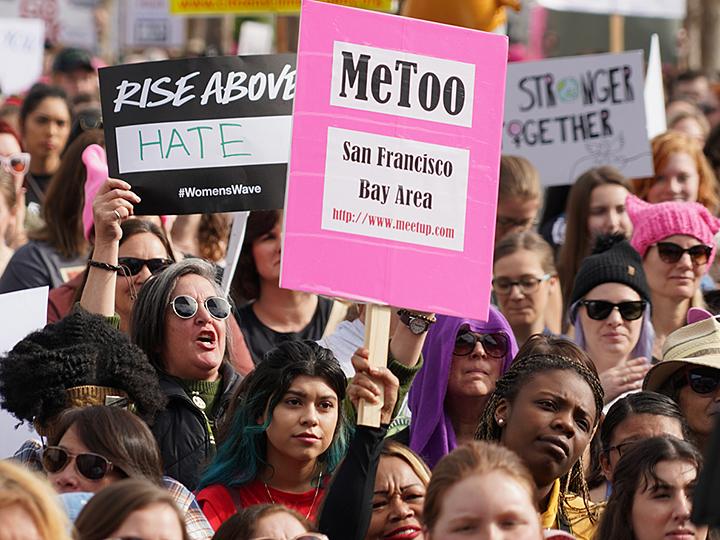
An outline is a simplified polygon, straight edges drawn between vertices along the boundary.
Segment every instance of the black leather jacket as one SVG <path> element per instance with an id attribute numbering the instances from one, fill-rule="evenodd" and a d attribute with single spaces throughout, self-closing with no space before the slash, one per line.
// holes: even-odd
<path id="1" fill-rule="evenodd" d="M 164 373 L 159 373 L 160 387 L 168 398 L 168 403 L 165 409 L 157 415 L 151 429 L 159 445 L 164 466 L 164 474 L 179 481 L 192 491 L 196 489 L 204 467 L 213 459 L 215 451 L 203 412 L 195 405 L 179 383 Z M 220 369 L 222 385 L 214 411 L 209 418 L 216 425 L 226 411 L 234 392 L 243 378 L 228 364 L 224 361 Z"/>

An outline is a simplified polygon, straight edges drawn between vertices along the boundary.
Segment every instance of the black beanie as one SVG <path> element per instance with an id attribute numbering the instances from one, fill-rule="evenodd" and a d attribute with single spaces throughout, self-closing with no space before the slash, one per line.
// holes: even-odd
<path id="1" fill-rule="evenodd" d="M 594 252 L 583 260 L 576 275 L 569 304 L 572 305 L 583 297 L 595 287 L 605 283 L 620 283 L 628 286 L 636 291 L 644 301 L 650 302 L 650 293 L 640 255 L 624 237 L 614 236 L 605 236 L 598 239 Z"/>

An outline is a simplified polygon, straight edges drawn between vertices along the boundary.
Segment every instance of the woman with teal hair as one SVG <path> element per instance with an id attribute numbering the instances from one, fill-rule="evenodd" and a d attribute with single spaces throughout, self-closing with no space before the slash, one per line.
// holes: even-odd
<path id="1" fill-rule="evenodd" d="M 281 504 L 297 511 L 312 522 L 321 507 L 327 481 L 345 453 L 348 440 L 342 405 L 346 391 L 346 378 L 332 352 L 310 341 L 289 341 L 268 352 L 263 360 L 243 382 L 239 389 L 220 436 L 218 452 L 202 479 L 197 499 L 214 530 L 240 509 L 256 504 Z"/>

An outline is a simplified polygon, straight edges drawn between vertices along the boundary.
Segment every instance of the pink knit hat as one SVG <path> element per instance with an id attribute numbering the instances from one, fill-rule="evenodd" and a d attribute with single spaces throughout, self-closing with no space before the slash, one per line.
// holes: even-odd
<path id="1" fill-rule="evenodd" d="M 650 246 L 670 236 L 677 235 L 687 235 L 695 238 L 704 244 L 713 247 L 708 264 L 708 268 L 712 264 L 716 251 L 714 236 L 720 229 L 720 221 L 712 215 L 703 205 L 693 202 L 679 202 L 675 201 L 652 204 L 644 201 L 633 195 L 628 195 L 626 202 L 626 208 L 633 225 L 632 245 L 643 258 Z"/>

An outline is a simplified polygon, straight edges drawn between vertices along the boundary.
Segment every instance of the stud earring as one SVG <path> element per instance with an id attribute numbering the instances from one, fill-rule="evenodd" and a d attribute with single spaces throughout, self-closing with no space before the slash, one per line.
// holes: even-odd
<path id="1" fill-rule="evenodd" d="M 505 420 L 502 418 L 497 418 L 496 421 L 499 427 L 503 427 L 505 423 Z"/>

